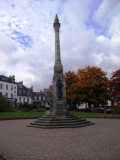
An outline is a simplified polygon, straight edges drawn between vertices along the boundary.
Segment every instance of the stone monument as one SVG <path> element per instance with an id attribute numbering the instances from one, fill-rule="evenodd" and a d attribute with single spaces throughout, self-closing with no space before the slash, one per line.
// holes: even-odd
<path id="1" fill-rule="evenodd" d="M 54 72 L 52 86 L 53 103 L 53 110 L 54 110 L 56 115 L 59 116 L 64 116 L 66 112 L 66 85 L 65 78 L 63 72 L 63 66 L 61 62 L 60 47 L 60 42 L 59 33 L 60 25 L 59 20 L 57 15 L 56 14 L 55 19 L 53 25 L 54 30 L 55 34 L 55 59 Z"/>
<path id="2" fill-rule="evenodd" d="M 27 127 L 44 128 L 44 129 L 49 128 L 49 129 L 58 128 L 74 128 L 86 126 L 95 124 L 87 120 L 67 112 L 66 105 L 66 85 L 65 78 L 63 72 L 63 67 L 61 62 L 60 51 L 60 43 L 59 32 L 60 24 L 58 18 L 56 14 L 55 19 L 53 25 L 55 33 L 55 59 L 54 72 L 52 86 L 53 104 L 53 108 L 51 112 L 49 111 L 44 114 L 44 115 L 34 122 L 29 125 L 27 125 Z"/>

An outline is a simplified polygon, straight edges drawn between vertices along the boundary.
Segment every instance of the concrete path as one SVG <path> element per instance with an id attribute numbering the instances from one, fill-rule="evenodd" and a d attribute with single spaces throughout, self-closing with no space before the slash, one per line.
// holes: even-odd
<path id="1" fill-rule="evenodd" d="M 34 118 L 29 120 L 9 120 L 0 121 L 0 148 L 4 153 L 4 157 L 8 160 L 120 160 L 120 119 L 86 119 L 95 123 L 95 125 L 78 128 L 56 129 L 42 129 L 38 128 L 26 127 L 26 124 L 30 124 L 30 122 L 34 122 Z"/>

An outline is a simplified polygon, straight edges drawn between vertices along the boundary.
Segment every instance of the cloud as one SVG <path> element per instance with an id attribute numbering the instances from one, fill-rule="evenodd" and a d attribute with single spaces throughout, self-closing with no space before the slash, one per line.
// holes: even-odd
<path id="1" fill-rule="evenodd" d="M 120 61 L 119 55 L 120 51 L 120 4 L 119 0 L 96 0 L 93 4 L 93 0 L 76 1 L 70 0 L 61 1 L 55 0 L 56 1 L 48 0 L 45 1 L 41 0 L 30 0 L 18 1 L 14 0 L 10 1 L 6 1 L 2 0 L 0 7 L 0 34 L 1 40 L 0 47 L 0 56 L 2 59 L 0 71 L 0 74 L 9 75 L 15 75 L 17 81 L 23 80 L 24 84 L 29 87 L 33 84 L 34 92 L 48 87 L 52 84 L 53 71 L 55 59 L 55 38 L 53 26 L 54 18 L 57 13 L 61 24 L 60 31 L 60 41 L 61 55 L 62 63 L 64 68 L 64 72 L 69 70 L 77 72 L 78 68 L 83 68 L 88 65 L 101 67 L 105 71 L 107 72 L 108 77 L 110 77 L 111 73 L 116 70 L 120 68 L 119 60 Z"/>
<path id="2" fill-rule="evenodd" d="M 118 0 L 113 1 L 111 0 L 104 0 L 99 7 L 95 13 L 94 18 L 93 16 L 94 21 L 102 26 L 107 26 L 108 28 L 111 23 L 113 18 L 120 13 L 120 1 Z"/>

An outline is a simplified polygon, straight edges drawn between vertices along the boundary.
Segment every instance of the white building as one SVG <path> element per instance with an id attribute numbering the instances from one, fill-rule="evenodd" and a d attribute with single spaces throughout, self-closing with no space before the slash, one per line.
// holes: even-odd
<path id="1" fill-rule="evenodd" d="M 20 103 L 25 103 L 25 102 L 30 104 L 31 102 L 32 104 L 32 97 L 33 91 L 33 87 L 29 88 L 28 88 L 24 86 L 22 81 L 17 83 L 16 81 L 15 83 L 15 77 L 14 75 L 12 76 L 7 77 L 3 75 L 0 75 L 0 95 L 5 96 L 10 102 L 13 106 L 15 106 Z"/>
<path id="2" fill-rule="evenodd" d="M 2 95 L 6 97 L 14 106 L 17 99 L 17 83 L 15 81 L 15 76 L 14 75 L 12 76 L 7 77 L 3 75 L 0 75 L 0 95 Z"/>

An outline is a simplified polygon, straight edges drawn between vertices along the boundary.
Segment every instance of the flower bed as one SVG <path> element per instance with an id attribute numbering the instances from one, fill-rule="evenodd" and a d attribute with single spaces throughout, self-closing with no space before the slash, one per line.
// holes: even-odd
<path id="1" fill-rule="evenodd" d="M 25 119 L 37 119 L 41 117 L 39 116 L 20 116 L 12 117 L 6 116 L 2 116 L 1 118 L 0 116 L 0 120 L 12 120 Z"/>

